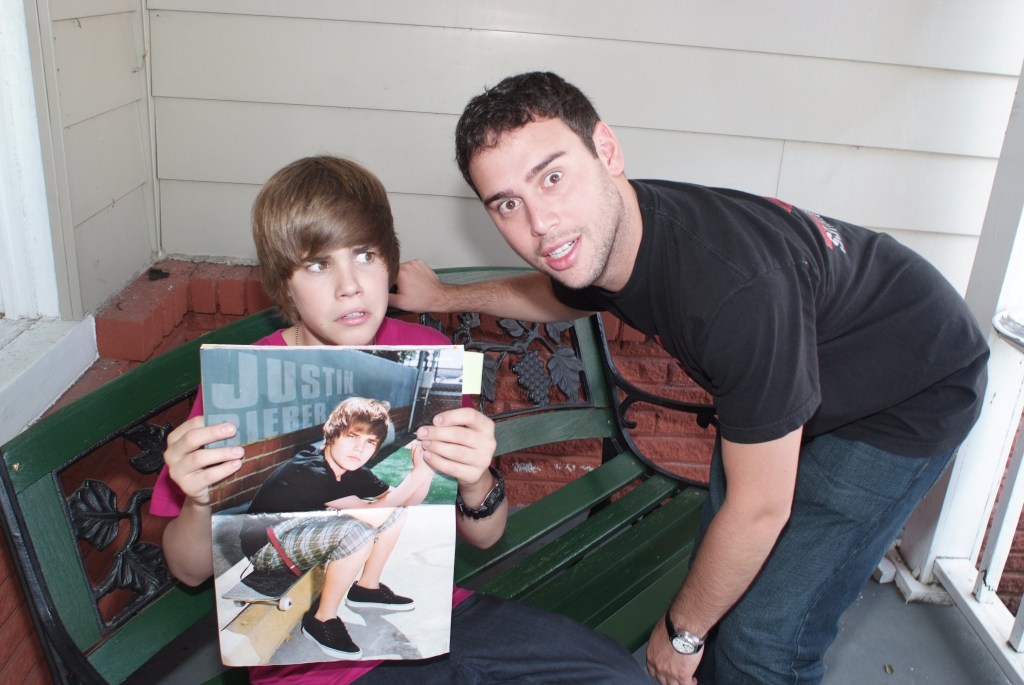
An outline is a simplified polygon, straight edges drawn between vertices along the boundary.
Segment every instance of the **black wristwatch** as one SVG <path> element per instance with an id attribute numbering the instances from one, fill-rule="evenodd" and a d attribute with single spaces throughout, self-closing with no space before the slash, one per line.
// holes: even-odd
<path id="1" fill-rule="evenodd" d="M 496 478 L 497 482 L 485 498 L 479 507 L 474 509 L 467 506 L 463 500 L 461 494 L 457 493 L 456 498 L 456 507 L 461 514 L 470 518 L 477 520 L 488 517 L 494 513 L 505 497 L 505 483 L 504 478 L 499 470 L 492 466 L 488 469 Z"/>
<path id="2" fill-rule="evenodd" d="M 704 644 L 705 639 L 692 634 L 686 631 L 677 631 L 672 623 L 667 612 L 665 618 L 665 624 L 672 647 L 680 654 L 691 655 L 699 652 Z"/>

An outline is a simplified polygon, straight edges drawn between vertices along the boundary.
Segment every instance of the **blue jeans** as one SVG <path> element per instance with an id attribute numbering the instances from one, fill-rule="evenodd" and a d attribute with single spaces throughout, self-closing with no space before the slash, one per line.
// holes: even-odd
<path id="1" fill-rule="evenodd" d="M 889 453 L 859 442 L 823 435 L 809 441 L 802 446 L 791 518 L 758 576 L 739 602 L 726 615 L 709 638 L 698 674 L 699 685 L 780 684 L 819 684 L 824 672 L 823 657 L 838 633 L 841 615 L 857 598 L 864 585 L 914 509 L 950 462 L 956 450 L 929 458 L 911 458 Z M 726 488 L 719 445 L 712 458 L 711 492 L 704 514 L 702 531 L 723 502 Z"/>
<path id="2" fill-rule="evenodd" d="M 510 684 L 649 685 L 654 682 L 628 651 L 610 638 L 589 629 L 574 620 L 516 602 L 475 593 L 453 609 L 450 655 L 420 661 L 393 661 L 382 664 L 357 680 L 355 685 L 430 685 L 434 683 L 457 685 L 491 685 Z"/>

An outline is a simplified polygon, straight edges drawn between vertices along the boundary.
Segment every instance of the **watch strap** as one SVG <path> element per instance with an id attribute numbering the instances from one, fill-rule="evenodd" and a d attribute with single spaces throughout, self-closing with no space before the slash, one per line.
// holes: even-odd
<path id="1" fill-rule="evenodd" d="M 496 477 L 496 483 L 478 508 L 472 508 L 466 505 L 462 498 L 461 494 L 457 493 L 456 498 L 456 506 L 459 512 L 463 515 L 476 520 L 482 519 L 488 517 L 494 513 L 505 497 L 505 481 L 503 476 L 499 470 L 493 466 L 489 466 L 489 472 Z"/>

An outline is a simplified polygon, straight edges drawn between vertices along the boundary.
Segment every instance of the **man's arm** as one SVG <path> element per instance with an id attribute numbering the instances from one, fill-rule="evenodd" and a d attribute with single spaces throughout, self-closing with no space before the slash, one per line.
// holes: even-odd
<path id="1" fill-rule="evenodd" d="M 739 444 L 722 439 L 722 454 L 728 488 L 725 501 L 708 528 L 686 580 L 669 609 L 669 616 L 677 629 L 703 637 L 738 600 L 749 586 L 767 559 L 790 515 L 795 487 L 802 428 L 777 440 L 756 444 Z M 647 655 L 649 671 L 662 683 L 675 681 L 690 683 L 703 652 L 688 656 L 679 655 L 670 645 L 663 621 L 659 623 L 652 632 Z"/>
<path id="2" fill-rule="evenodd" d="M 540 323 L 575 319 L 588 313 L 573 309 L 559 302 L 553 292 L 550 279 L 539 272 L 471 284 L 442 284 L 431 268 L 419 259 L 401 264 L 397 281 L 397 291 L 390 296 L 390 305 L 409 312 L 474 312 Z"/>

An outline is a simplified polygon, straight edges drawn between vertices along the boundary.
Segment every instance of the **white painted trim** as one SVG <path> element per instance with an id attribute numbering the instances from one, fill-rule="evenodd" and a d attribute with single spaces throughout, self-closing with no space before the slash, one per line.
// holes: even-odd
<path id="1" fill-rule="evenodd" d="M 1001 602 L 980 603 L 972 596 L 977 573 L 971 561 L 954 559 L 937 559 L 934 564 L 934 573 L 951 596 L 981 640 L 989 650 L 995 660 L 1013 685 L 1024 685 L 1024 656 L 1010 648 L 1008 641 L 1013 626 L 1013 617 Z"/>
<path id="2" fill-rule="evenodd" d="M 59 304 L 35 99 L 29 52 L 26 18 L 23 0 L 0 0 L 0 310 L 8 318 L 34 318 L 40 316 L 59 316 Z"/>
<path id="3" fill-rule="evenodd" d="M 39 319 L 15 331 L 0 353 L 0 416 L 4 417 L 0 429 L 0 444 L 5 443 L 42 415 L 98 358 L 94 319 L 90 315 L 84 321 L 63 321 L 55 319 Z M 11 327 L 13 323 L 0 320 L 0 324 Z"/>

